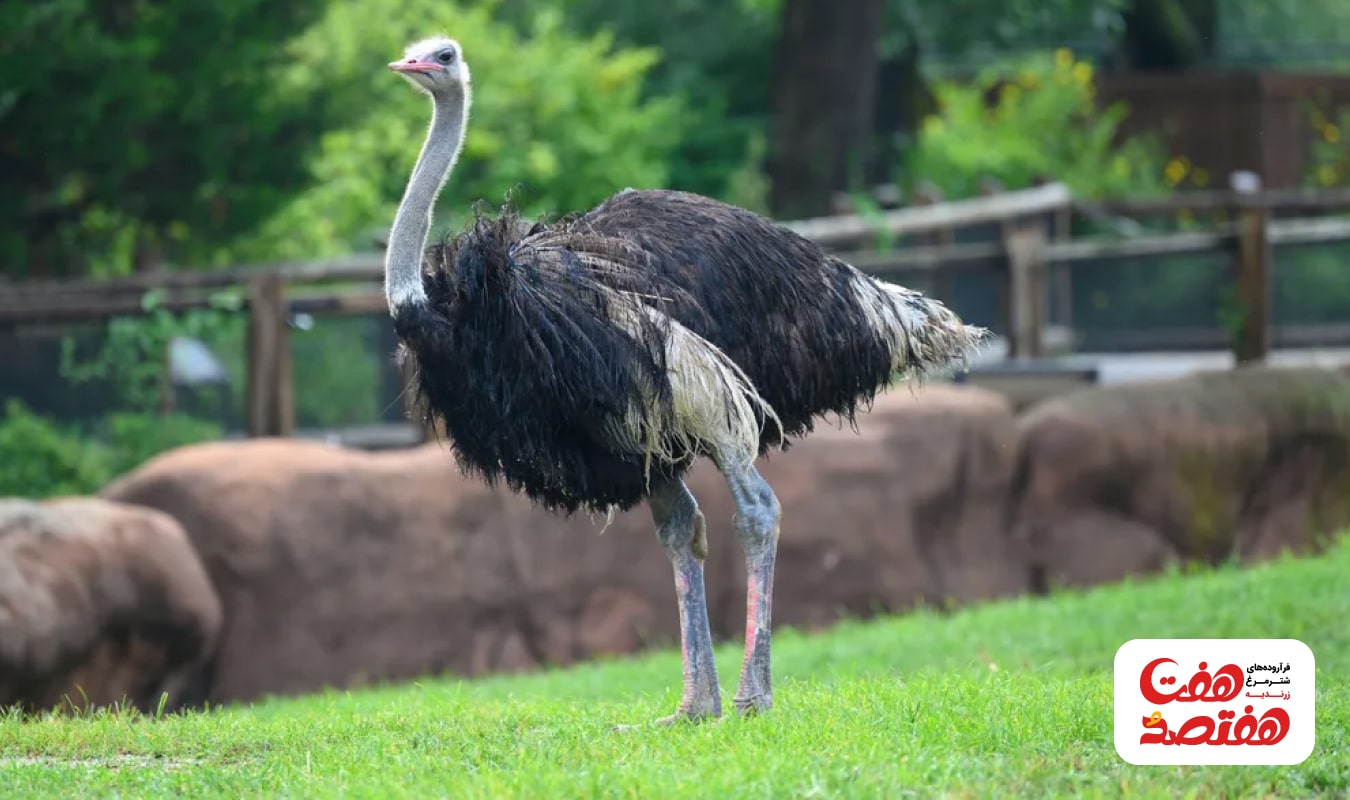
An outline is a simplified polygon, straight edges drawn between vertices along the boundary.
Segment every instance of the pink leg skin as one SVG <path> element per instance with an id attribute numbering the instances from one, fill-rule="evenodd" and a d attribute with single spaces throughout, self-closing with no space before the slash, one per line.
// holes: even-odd
<path id="1" fill-rule="evenodd" d="M 728 478 L 737 507 L 736 527 L 745 555 L 747 578 L 747 610 L 745 650 L 740 682 L 733 702 L 740 714 L 749 715 L 772 708 L 771 659 L 771 611 L 775 560 L 780 528 L 781 511 L 776 495 L 753 467 L 738 471 L 729 471 Z"/>
<path id="2" fill-rule="evenodd" d="M 658 721 L 666 724 L 687 720 L 696 721 L 709 717 L 720 717 L 722 712 L 720 692 L 711 641 L 703 578 L 702 557 L 686 549 L 679 551 L 668 547 L 674 567 L 681 626 L 681 648 L 683 668 L 683 693 L 681 703 L 675 713 Z M 706 553 L 706 535 L 703 530 L 702 513 L 697 512 L 697 540 L 703 540 Z"/>
<path id="3" fill-rule="evenodd" d="M 654 487 L 649 501 L 659 540 L 672 562 L 680 616 L 683 675 L 683 696 L 675 714 L 656 720 L 659 725 L 721 717 L 722 705 L 708 618 L 702 564 L 708 553 L 704 519 L 692 495 L 681 480 Z"/>

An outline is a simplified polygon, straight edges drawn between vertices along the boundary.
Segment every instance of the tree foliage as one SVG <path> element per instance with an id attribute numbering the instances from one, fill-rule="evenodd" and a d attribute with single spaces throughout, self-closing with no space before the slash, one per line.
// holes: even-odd
<path id="1" fill-rule="evenodd" d="M 1340 0 L 1266 0 L 1262 2 L 1250 2 L 1246 0 L 1217 0 L 1219 8 L 1218 31 L 1218 48 L 1221 59 L 1249 66 L 1264 66 L 1278 69 L 1304 67 L 1308 65 L 1345 68 L 1350 65 L 1345 44 L 1350 38 L 1350 5 Z"/>
<path id="2" fill-rule="evenodd" d="M 0 409 L 0 497 L 21 497 L 38 498 L 95 493 L 110 480 L 139 466 L 160 452 L 184 445 L 219 439 L 223 433 L 220 425 L 181 414 L 151 415 L 140 413 L 111 414 L 92 427 L 64 424 L 35 413 L 18 401 L 10 399 Z"/>
<path id="3" fill-rule="evenodd" d="M 327 121 L 299 98 L 282 99 L 271 76 L 284 56 L 279 44 L 308 21 L 316 6 L 304 0 L 233 0 L 227 3 L 202 3 L 195 0 L 51 0 L 0 3 L 0 220 L 0 273 L 125 272 L 135 260 L 199 261 L 210 248 L 260 223 L 303 185 L 302 156 Z"/>
<path id="4" fill-rule="evenodd" d="M 537 208 L 576 209 L 621 186 L 661 183 L 747 202 L 769 190 L 755 173 L 775 147 L 767 141 L 772 58 L 785 0 L 675 0 L 646 4 L 615 0 L 407 0 L 243 0 L 215 5 L 183 0 L 46 0 L 0 4 L 0 272 L 17 276 L 125 272 L 138 263 L 213 264 L 245 257 L 267 259 L 369 246 L 368 234 L 382 227 L 416 147 L 426 110 L 380 68 L 409 39 L 440 29 L 465 40 L 482 81 L 464 164 L 446 194 L 447 208 L 498 198 L 513 185 Z M 879 43 L 874 162 L 893 165 L 929 104 L 925 84 L 960 66 L 1065 43 L 1105 56 L 1147 20 L 1182 20 L 1179 31 L 1219 32 L 1204 48 L 1217 63 L 1299 64 L 1319 54 L 1314 41 L 1350 36 L 1350 6 L 1330 0 L 971 0 L 887 0 Z M 868 181 L 890 178 L 869 164 Z"/>
<path id="5" fill-rule="evenodd" d="M 17 400 L 7 400 L 0 418 L 0 497 L 42 497 L 83 494 L 95 491 L 111 476 L 107 456 L 102 450 L 91 448 L 81 438 L 78 431 L 35 414 Z"/>
<path id="6" fill-rule="evenodd" d="M 972 82 L 940 81 L 934 87 L 940 111 L 924 120 L 922 135 L 906 155 L 909 179 L 933 182 L 949 197 L 970 197 L 977 193 L 976 181 L 986 176 L 995 178 L 1008 188 L 1025 188 L 1038 178 L 1064 182 L 1079 196 L 1132 195 L 1162 191 L 1166 154 L 1157 141 L 1145 138 L 1119 139 L 1119 125 L 1129 110 L 1120 103 L 1101 109 L 1096 101 L 1092 65 L 1063 48 L 1053 53 L 1020 58 L 984 69 Z"/>
<path id="7" fill-rule="evenodd" d="M 669 185 L 716 196 L 737 195 L 736 183 L 749 163 L 757 163 L 767 120 L 772 48 L 781 17 L 780 0 L 737 0 L 733 2 L 709 2 L 705 0 L 667 0 L 645 4 L 628 0 L 570 0 L 564 4 L 566 25 L 581 36 L 609 30 L 625 46 L 659 49 L 663 57 L 652 67 L 646 87 L 646 97 L 680 97 L 683 104 L 682 134 L 671 157 Z M 538 0 L 502 0 L 497 15 L 527 32 L 543 4 Z"/>
<path id="8" fill-rule="evenodd" d="M 323 18 L 287 45 L 289 67 L 283 75 L 289 91 L 346 112 L 346 119 L 315 141 L 306 164 L 313 183 L 236 250 L 240 256 L 312 258 L 353 248 L 366 249 L 387 227 L 426 132 L 430 112 L 427 99 L 385 68 L 407 43 L 435 31 L 450 31 L 461 43 L 475 79 L 470 123 L 462 156 L 440 199 L 441 221 L 453 225 L 475 201 L 500 202 L 509 191 L 529 210 L 563 213 L 585 208 L 626 187 L 650 187 L 665 184 L 669 158 L 682 133 L 677 98 L 643 98 L 643 80 L 660 56 L 654 49 L 616 49 L 609 33 L 579 38 L 564 28 L 560 14 L 546 8 L 534 17 L 526 35 L 495 19 L 488 5 L 471 6 L 434 0 L 332 0 Z"/>
<path id="9" fill-rule="evenodd" d="M 482 76 L 464 160 L 445 197 L 457 209 L 480 197 L 497 201 L 514 185 L 536 207 L 568 210 L 586 205 L 620 188 L 665 183 L 670 152 L 682 137 L 676 99 L 643 97 L 643 79 L 660 57 L 654 49 L 615 49 L 608 34 L 580 37 L 567 31 L 554 4 L 541 4 L 522 34 L 492 19 L 496 7 L 417 0 L 330 1 L 248 0 L 219 4 L 180 0 L 50 0 L 0 5 L 0 220 L 0 271 L 16 276 L 127 272 L 136 263 L 216 264 L 243 258 L 309 257 L 371 243 L 367 234 L 385 225 L 425 130 L 426 103 L 383 68 L 409 41 L 435 31 L 454 31 Z"/>
<path id="10" fill-rule="evenodd" d="M 911 46 L 918 46 L 929 55 L 942 60 L 984 60 L 1030 50 L 1043 50 L 1072 43 L 1080 45 L 1117 36 L 1123 29 L 1122 13 L 1130 0 L 950 0 L 941 4 L 920 0 L 888 0 L 889 23 L 887 36 L 883 42 L 883 55 Z M 941 67 L 941 61 L 929 66 Z"/>

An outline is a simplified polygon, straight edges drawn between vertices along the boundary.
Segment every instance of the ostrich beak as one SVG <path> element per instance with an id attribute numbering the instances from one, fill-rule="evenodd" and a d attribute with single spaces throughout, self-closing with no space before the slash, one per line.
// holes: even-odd
<path id="1" fill-rule="evenodd" d="M 442 70 L 440 66 L 435 64 L 408 59 L 409 60 L 390 62 L 388 66 L 390 70 L 398 72 L 416 72 L 429 73 Z"/>

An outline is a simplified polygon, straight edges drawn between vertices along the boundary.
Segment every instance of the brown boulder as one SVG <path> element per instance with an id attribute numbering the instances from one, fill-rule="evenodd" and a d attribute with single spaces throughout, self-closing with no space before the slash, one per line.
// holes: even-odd
<path id="1" fill-rule="evenodd" d="M 673 579 L 644 506 L 619 516 L 608 529 L 583 515 L 567 521 L 535 508 L 522 498 L 460 477 L 447 450 L 436 444 L 401 452 L 367 453 L 302 441 L 257 440 L 192 446 L 163 455 L 106 488 L 104 496 L 163 509 L 187 529 L 225 606 L 226 620 L 210 699 L 221 702 L 447 671 L 471 675 L 628 652 L 678 638 Z M 775 624 L 815 627 L 846 613 L 860 615 L 927 602 L 1009 595 L 1026 589 L 1026 574 L 1003 541 L 1002 512 L 1015 451 L 1015 426 L 1006 402 L 995 394 L 971 388 L 934 385 L 919 392 L 893 391 L 860 421 L 861 435 L 828 427 L 762 466 L 784 506 Z M 739 638 L 745 627 L 741 553 L 731 530 L 731 497 L 721 477 L 704 463 L 689 478 L 708 519 L 711 551 L 706 575 L 715 636 Z"/>
<path id="2" fill-rule="evenodd" d="M 1346 486 L 1350 485 L 1350 376 L 1342 370 L 1253 368 L 1199 373 L 1179 379 L 1088 389 L 1043 403 L 1020 418 L 1021 442 L 1015 486 L 1014 536 L 1027 544 L 1039 589 L 1051 584 L 1083 586 L 1155 571 L 1172 561 L 1220 562 L 1234 556 L 1246 561 L 1268 557 L 1286 549 L 1297 552 L 1314 549 L 1349 523 Z"/>
<path id="3" fill-rule="evenodd" d="M 30 711 L 60 707 L 104 706 L 124 702 L 147 712 L 156 709 L 164 692 L 168 710 L 201 703 L 209 677 L 206 673 L 221 621 L 221 606 L 181 527 L 167 514 L 93 498 L 66 498 L 42 502 L 0 498 L 0 707 L 18 704 Z"/>

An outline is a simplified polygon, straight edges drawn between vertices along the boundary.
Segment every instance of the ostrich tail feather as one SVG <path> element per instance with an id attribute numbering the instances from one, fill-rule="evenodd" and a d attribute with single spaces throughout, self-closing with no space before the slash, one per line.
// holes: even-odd
<path id="1" fill-rule="evenodd" d="M 893 372 L 903 377 L 920 380 L 935 374 L 947 374 L 968 367 L 970 359 L 989 336 L 989 331 L 983 327 L 966 324 L 943 303 L 914 290 L 874 279 L 859 272 L 852 284 L 868 325 L 890 344 Z"/>

